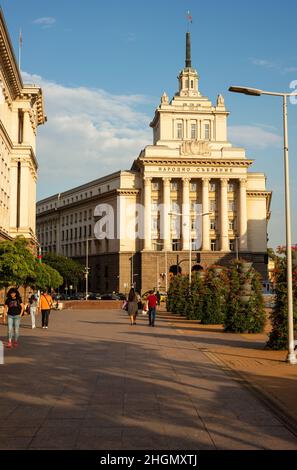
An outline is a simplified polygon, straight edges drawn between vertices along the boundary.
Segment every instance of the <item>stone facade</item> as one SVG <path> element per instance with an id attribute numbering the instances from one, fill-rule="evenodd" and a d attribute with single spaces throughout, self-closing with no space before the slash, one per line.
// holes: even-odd
<path id="1" fill-rule="evenodd" d="M 178 259 L 183 273 L 189 272 L 190 256 L 193 265 L 199 262 L 202 266 L 215 263 L 226 264 L 237 256 L 253 261 L 256 268 L 267 278 L 265 256 L 267 248 L 267 225 L 270 214 L 271 192 L 266 190 L 265 174 L 248 171 L 254 160 L 247 158 L 243 148 L 233 147 L 227 137 L 227 119 L 229 114 L 222 95 L 218 95 L 215 105 L 199 91 L 199 75 L 191 65 L 191 59 L 187 53 L 186 66 L 179 74 L 179 90 L 170 102 L 165 92 L 150 124 L 153 130 L 153 145 L 149 145 L 142 150 L 129 171 L 115 173 L 82 186 L 39 202 L 37 212 L 39 239 L 45 251 L 54 251 L 77 258 L 82 262 L 92 266 L 90 274 L 90 289 L 102 292 L 113 290 L 124 292 L 133 282 L 142 292 L 157 286 L 164 290 L 168 285 L 170 273 Z M 112 214 L 112 222 L 104 226 L 104 218 L 109 210 Z M 103 229 L 110 232 L 100 240 L 94 240 Z M 191 38 L 187 32 L 187 44 Z M 109 208 L 104 210 L 103 204 L 107 204 Z"/>
<path id="2" fill-rule="evenodd" d="M 36 158 L 36 137 L 37 127 L 47 121 L 44 114 L 42 90 L 34 85 L 24 85 L 20 73 L 15 57 L 3 15 L 0 9 L 0 145 L 0 239 L 12 239 L 19 235 L 36 242 L 35 234 L 36 224 L 36 184 L 38 164 Z"/>

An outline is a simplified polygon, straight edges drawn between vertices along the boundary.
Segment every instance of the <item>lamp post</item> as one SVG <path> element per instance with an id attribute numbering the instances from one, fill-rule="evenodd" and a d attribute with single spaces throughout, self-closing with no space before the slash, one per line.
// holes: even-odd
<path id="1" fill-rule="evenodd" d="M 98 239 L 96 238 L 86 238 L 86 259 L 85 276 L 86 283 L 85 288 L 85 300 L 89 299 L 88 298 L 88 288 L 89 272 L 90 268 L 89 267 L 89 250 L 88 252 L 89 245 L 89 241 L 96 240 Z"/>
<path id="2" fill-rule="evenodd" d="M 164 250 L 165 260 L 165 290 L 167 294 L 168 287 L 167 270 L 167 250 Z M 157 258 L 157 290 L 159 287 L 159 266 L 158 255 Z M 154 245 L 159 246 L 164 246 L 164 244 L 163 242 L 159 242 L 154 240 L 153 243 Z"/>
<path id="3" fill-rule="evenodd" d="M 287 294 L 288 316 L 288 354 L 287 361 L 291 364 L 297 364 L 296 355 L 294 351 L 294 334 L 293 311 L 293 292 L 292 269 L 292 252 L 291 229 L 291 218 L 290 199 L 289 168 L 288 145 L 287 105 L 287 98 L 290 96 L 297 96 L 297 93 L 292 93 L 270 92 L 248 87 L 231 86 L 228 91 L 254 96 L 268 95 L 282 97 L 283 99 L 283 126 L 284 148 L 284 162 L 285 184 L 285 208 L 286 242 L 287 264 Z"/>
<path id="4" fill-rule="evenodd" d="M 191 234 L 192 230 L 191 227 L 191 223 L 190 221 L 189 223 L 189 286 L 191 286 L 192 274 L 192 241 Z M 181 216 L 189 217 L 189 222 L 191 218 L 191 214 L 186 214 L 174 212 L 169 212 L 168 215 L 178 216 L 183 217 Z M 195 214 L 196 217 L 201 216 L 211 215 L 214 213 L 212 212 L 204 212 L 206 213 L 201 213 Z M 184 226 L 187 225 L 185 222 Z"/>

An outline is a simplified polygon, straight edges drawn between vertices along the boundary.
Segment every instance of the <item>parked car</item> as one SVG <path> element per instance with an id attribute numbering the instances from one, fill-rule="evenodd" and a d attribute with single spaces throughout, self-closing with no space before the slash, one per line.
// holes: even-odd
<path id="1" fill-rule="evenodd" d="M 101 295 L 101 300 L 121 300 L 119 296 L 117 295 L 119 294 L 113 293 L 106 293 Z"/>
<path id="2" fill-rule="evenodd" d="M 121 293 L 116 293 L 116 294 L 119 298 L 119 300 L 126 300 L 127 298 L 127 296 L 125 294 Z"/>
<path id="3" fill-rule="evenodd" d="M 88 295 L 88 300 L 101 300 L 101 296 L 100 293 L 92 293 Z"/>

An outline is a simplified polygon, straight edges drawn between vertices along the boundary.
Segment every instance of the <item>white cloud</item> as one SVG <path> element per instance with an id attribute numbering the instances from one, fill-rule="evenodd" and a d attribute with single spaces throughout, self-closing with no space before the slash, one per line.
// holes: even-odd
<path id="1" fill-rule="evenodd" d="M 263 59 L 254 58 L 250 59 L 253 64 L 259 66 L 267 68 L 277 68 L 279 67 L 277 63 L 267 59 Z"/>
<path id="2" fill-rule="evenodd" d="M 52 17 L 40 17 L 42 18 L 38 18 L 33 21 L 33 24 L 39 25 L 43 27 L 43 28 L 47 28 L 51 27 L 56 23 L 56 19 Z"/>
<path id="3" fill-rule="evenodd" d="M 23 73 L 24 83 L 35 83 L 41 86 L 43 90 L 48 121 L 44 126 L 38 128 L 37 145 L 37 156 L 39 163 L 39 173 L 38 188 L 39 198 L 59 192 L 100 177 L 121 169 L 129 169 L 132 163 L 144 146 L 150 144 L 152 140 L 152 133 L 149 128 L 150 117 L 138 110 L 139 106 L 148 103 L 148 98 L 140 95 L 113 95 L 101 89 L 90 89 L 83 87 L 68 87 L 45 80 L 39 76 Z"/>
<path id="4" fill-rule="evenodd" d="M 264 149 L 269 147 L 273 147 L 273 148 L 281 146 L 282 138 L 275 132 L 271 132 L 266 129 L 262 127 L 249 125 L 240 125 L 236 126 L 229 126 L 229 135 L 230 141 L 238 145 L 249 148 L 249 147 L 258 148 Z"/>

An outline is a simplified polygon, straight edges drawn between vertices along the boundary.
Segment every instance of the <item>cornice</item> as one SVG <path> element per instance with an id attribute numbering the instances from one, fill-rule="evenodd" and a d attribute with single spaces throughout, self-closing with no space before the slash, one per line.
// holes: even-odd
<path id="1" fill-rule="evenodd" d="M 155 157 L 149 158 L 145 157 L 141 157 L 134 163 L 137 163 L 144 168 L 145 165 L 162 166 L 181 166 L 190 165 L 197 166 L 202 167 L 200 166 L 231 167 L 248 167 L 253 164 L 253 160 L 241 159 L 220 159 L 216 160 L 211 158 L 194 158 L 196 159 L 186 157 L 180 158 L 176 158 L 172 157 L 170 160 L 165 158 Z"/>
<path id="2" fill-rule="evenodd" d="M 16 98 L 22 90 L 23 86 L 22 80 L 13 49 L 10 39 L 8 31 L 3 14 L 0 8 L 0 61 L 2 68 L 2 72 L 5 78 L 6 83 L 9 89 L 12 99 Z"/>
<path id="3" fill-rule="evenodd" d="M 271 191 L 257 190 L 248 190 L 247 192 L 247 196 L 250 197 L 263 197 L 267 198 L 272 196 L 272 192 Z"/>
<path id="4" fill-rule="evenodd" d="M 36 171 L 38 168 L 38 163 L 33 149 L 31 146 L 17 145 L 13 145 L 12 150 L 11 161 L 24 161 L 28 159 L 28 157 L 30 158 L 33 165 Z"/>
<path id="5" fill-rule="evenodd" d="M 139 189 L 117 189 L 117 194 L 122 195 L 138 195 L 140 191 Z"/>
<path id="6" fill-rule="evenodd" d="M 55 208 L 56 207 L 40 212 L 36 213 L 36 218 L 41 217 L 45 215 L 49 215 L 53 213 L 59 214 L 66 210 L 71 210 L 72 208 L 76 208 L 81 206 L 85 206 L 85 205 L 98 200 L 100 201 L 110 197 L 118 195 L 118 189 L 115 189 L 104 193 L 97 194 L 82 200 L 74 201 L 68 204 L 63 205 L 62 206 L 60 202 L 60 206 Z M 38 210 L 42 204 L 47 204 L 57 202 L 57 198 L 53 199 L 49 199 L 48 201 L 43 200 L 37 202 L 36 207 Z"/>

